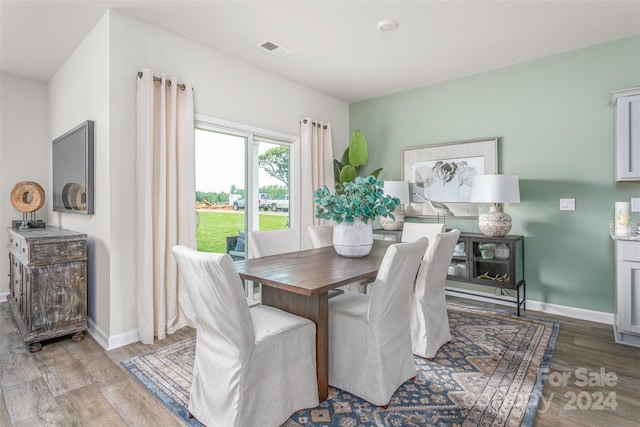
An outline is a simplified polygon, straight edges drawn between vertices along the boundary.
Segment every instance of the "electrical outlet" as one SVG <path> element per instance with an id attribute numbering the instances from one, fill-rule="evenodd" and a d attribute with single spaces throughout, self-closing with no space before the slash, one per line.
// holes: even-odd
<path id="1" fill-rule="evenodd" d="M 634 212 L 640 212 L 640 198 L 631 198 L 631 211 Z"/>
<path id="2" fill-rule="evenodd" d="M 573 198 L 562 198 L 564 199 L 560 199 L 560 210 L 573 211 L 575 211 L 575 199 Z"/>

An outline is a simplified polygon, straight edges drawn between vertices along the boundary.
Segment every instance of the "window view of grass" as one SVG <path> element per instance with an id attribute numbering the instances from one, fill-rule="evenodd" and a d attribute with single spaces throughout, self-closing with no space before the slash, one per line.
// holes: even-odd
<path id="1" fill-rule="evenodd" d="M 197 229 L 197 238 L 198 250 L 209 252 L 226 253 L 226 236 L 234 236 L 238 234 L 238 230 L 244 230 L 245 226 L 244 221 L 245 217 L 242 213 L 228 212 L 198 211 L 199 221 L 199 225 Z M 288 215 L 282 215 L 267 213 L 260 213 L 259 218 L 259 226 L 260 230 L 267 230 L 280 229 L 288 227 Z"/>
<path id="2" fill-rule="evenodd" d="M 198 251 L 221 253 L 227 253 L 227 237 L 237 236 L 240 229 L 245 231 L 246 211 L 263 207 L 259 214 L 258 230 L 273 230 L 289 227 L 288 197 L 289 187 L 290 141 L 264 140 L 254 135 L 253 144 L 258 144 L 258 153 L 248 149 L 249 140 L 245 130 L 226 129 L 222 131 L 200 128 L 196 128 L 195 137 L 196 165 L 196 211 L 198 216 L 197 243 Z M 250 164 L 258 178 L 255 194 L 256 199 L 246 203 L 246 167 Z M 253 161 L 248 163 L 249 155 Z"/>

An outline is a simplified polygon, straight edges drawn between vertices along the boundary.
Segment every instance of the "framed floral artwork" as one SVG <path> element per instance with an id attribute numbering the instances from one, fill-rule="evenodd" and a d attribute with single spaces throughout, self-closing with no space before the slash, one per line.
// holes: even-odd
<path id="1" fill-rule="evenodd" d="M 453 216 L 457 218 L 478 218 L 480 205 L 470 203 L 471 187 L 474 175 L 494 174 L 498 172 L 497 138 L 492 138 L 405 148 L 403 152 L 402 180 L 410 182 L 410 204 L 405 206 L 404 216 L 428 217 Z"/>

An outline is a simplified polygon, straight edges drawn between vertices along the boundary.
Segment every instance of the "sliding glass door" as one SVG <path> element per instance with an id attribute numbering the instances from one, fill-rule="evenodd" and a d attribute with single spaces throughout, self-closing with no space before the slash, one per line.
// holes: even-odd
<path id="1" fill-rule="evenodd" d="M 283 137 L 263 130 L 259 132 L 246 126 L 236 124 L 232 126 L 225 122 L 224 126 L 214 119 L 199 118 L 196 122 L 195 142 L 196 164 L 196 214 L 198 218 L 197 238 L 198 250 L 229 254 L 235 261 L 248 256 L 246 241 L 247 230 L 270 230 L 296 226 L 298 212 L 295 203 L 289 203 L 296 200 L 296 185 L 292 185 L 291 177 L 296 168 L 291 161 L 296 151 L 296 139 Z M 245 292 L 250 303 L 259 301 L 260 288 L 257 283 L 245 287 Z"/>

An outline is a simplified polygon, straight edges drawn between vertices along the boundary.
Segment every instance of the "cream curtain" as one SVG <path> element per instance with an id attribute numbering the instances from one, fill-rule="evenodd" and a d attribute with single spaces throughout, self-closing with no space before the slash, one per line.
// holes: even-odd
<path id="1" fill-rule="evenodd" d="M 136 226 L 138 328 L 141 342 L 152 345 L 155 335 L 160 340 L 184 326 L 194 326 L 194 312 L 171 250 L 177 244 L 196 249 L 195 180 L 195 159 L 193 91 L 189 84 L 179 84 L 176 78 L 167 78 L 164 74 L 155 82 L 152 70 L 146 69 L 138 73 L 137 86 Z"/>
<path id="2" fill-rule="evenodd" d="M 312 192 L 326 184 L 330 189 L 334 188 L 332 135 L 330 123 L 312 120 L 311 118 L 304 118 L 301 122 L 301 226 L 301 232 L 304 248 L 312 247 L 307 231 L 308 226 L 321 224 L 320 220 L 315 217 L 315 206 Z"/>

